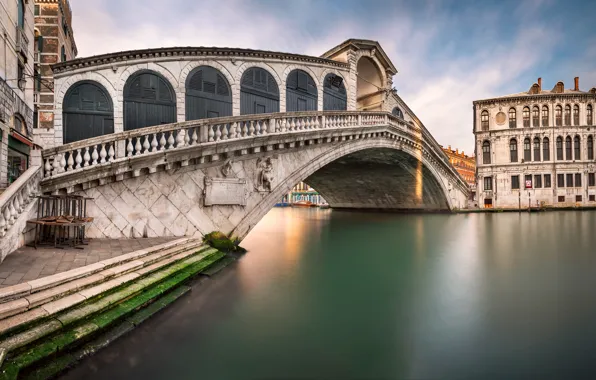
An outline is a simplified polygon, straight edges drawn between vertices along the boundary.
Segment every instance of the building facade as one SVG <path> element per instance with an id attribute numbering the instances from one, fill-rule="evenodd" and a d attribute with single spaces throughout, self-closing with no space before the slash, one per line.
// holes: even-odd
<path id="1" fill-rule="evenodd" d="M 479 205 L 486 208 L 519 209 L 531 207 L 577 207 L 596 206 L 596 163 L 594 153 L 595 126 L 594 111 L 596 104 L 596 87 L 584 92 L 579 89 L 579 78 L 575 77 L 574 89 L 565 89 L 563 82 L 557 82 L 552 90 L 543 90 L 541 78 L 526 92 L 489 99 L 474 101 L 474 127 L 476 156 L 478 201 Z"/>
<path id="2" fill-rule="evenodd" d="M 32 140 L 33 114 L 33 102 L 34 52 L 33 48 L 34 34 L 34 6 L 33 1 L 21 0 L 8 0 L 0 2 L 0 25 L 3 47 L 0 52 L 0 189 L 4 189 L 18 178 L 31 164 L 34 147 Z"/>
<path id="3" fill-rule="evenodd" d="M 51 65 L 73 59 L 77 56 L 77 48 L 74 37 L 71 8 L 68 0 L 35 0 L 34 10 L 35 20 L 35 38 L 34 42 L 35 56 L 34 110 L 34 141 L 39 145 L 45 147 L 53 143 L 54 103 L 54 80 Z"/>
<path id="4" fill-rule="evenodd" d="M 299 182 L 288 194 L 284 195 L 279 206 L 288 206 L 294 203 L 302 201 L 307 201 L 319 206 L 322 205 L 326 205 L 327 203 L 321 195 L 314 189 L 304 182 Z"/>
<path id="5" fill-rule="evenodd" d="M 464 151 L 460 151 L 456 148 L 454 151 L 449 145 L 448 148 L 442 148 L 447 155 L 451 164 L 452 164 L 457 171 L 468 184 L 471 188 L 475 188 L 476 184 L 476 161 L 475 156 L 466 155 Z"/>

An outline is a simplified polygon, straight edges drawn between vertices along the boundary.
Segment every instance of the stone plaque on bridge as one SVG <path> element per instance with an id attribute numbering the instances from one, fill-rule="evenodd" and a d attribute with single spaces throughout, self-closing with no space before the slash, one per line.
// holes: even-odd
<path id="1" fill-rule="evenodd" d="M 205 195 L 204 206 L 222 205 L 237 205 L 246 206 L 246 179 L 232 178 L 217 178 L 205 177 Z"/>

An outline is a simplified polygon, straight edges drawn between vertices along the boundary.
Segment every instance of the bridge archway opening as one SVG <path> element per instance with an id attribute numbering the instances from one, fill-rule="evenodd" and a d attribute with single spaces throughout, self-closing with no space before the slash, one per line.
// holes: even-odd
<path id="1" fill-rule="evenodd" d="M 347 110 L 347 94 L 345 85 L 342 77 L 334 73 L 330 73 L 325 76 L 323 86 L 323 111 Z"/>
<path id="2" fill-rule="evenodd" d="M 289 73 L 286 82 L 286 112 L 305 111 L 317 111 L 317 100 L 318 100 L 316 84 L 312 78 L 305 70 L 295 69 Z"/>
<path id="3" fill-rule="evenodd" d="M 69 88 L 65 96 L 63 106 L 63 143 L 66 144 L 94 137 L 110 134 L 114 132 L 114 119 L 113 104 L 108 92 L 101 84 L 93 81 L 82 81 L 74 84 Z"/>
<path id="4" fill-rule="evenodd" d="M 369 57 L 364 56 L 359 59 L 357 66 L 357 109 L 365 111 L 378 111 L 382 110 L 383 93 L 383 81 L 380 69 L 374 61 Z"/>
<path id="5" fill-rule="evenodd" d="M 273 75 L 266 70 L 260 67 L 251 67 L 244 72 L 241 80 L 240 103 L 240 115 L 279 112 L 279 102 L 280 98 L 278 85 Z"/>
<path id="6" fill-rule="evenodd" d="M 176 122 L 176 98 L 174 90 L 169 82 L 159 73 L 148 70 L 143 70 L 130 76 L 126 82 L 124 88 L 124 129 L 125 131 L 152 126 Z"/>
<path id="7" fill-rule="evenodd" d="M 216 117 L 232 116 L 232 94 L 230 86 L 224 75 L 218 70 L 210 66 L 199 66 L 192 71 L 188 76 L 185 86 L 186 92 L 185 96 L 186 120 L 193 120 Z"/>

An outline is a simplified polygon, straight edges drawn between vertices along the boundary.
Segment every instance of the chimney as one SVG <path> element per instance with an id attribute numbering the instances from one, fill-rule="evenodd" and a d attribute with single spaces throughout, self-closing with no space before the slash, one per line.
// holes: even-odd
<path id="1" fill-rule="evenodd" d="M 538 83 L 540 93 L 542 90 L 542 79 L 540 76 L 537 81 Z"/>
<path id="2" fill-rule="evenodd" d="M 448 145 L 448 148 L 451 152 L 451 145 Z"/>
<path id="3" fill-rule="evenodd" d="M 459 151 L 457 147 L 456 150 L 456 154 L 459 154 Z"/>
<path id="4" fill-rule="evenodd" d="M 579 77 L 575 77 L 574 79 L 575 85 L 574 89 L 575 91 L 579 91 Z"/>

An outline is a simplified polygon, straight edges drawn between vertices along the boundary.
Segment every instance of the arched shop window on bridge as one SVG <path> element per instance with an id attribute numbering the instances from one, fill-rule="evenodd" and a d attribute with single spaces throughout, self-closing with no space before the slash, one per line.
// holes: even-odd
<path id="1" fill-rule="evenodd" d="M 323 91 L 323 111 L 343 110 L 347 110 L 347 94 L 343 78 L 336 74 L 330 73 L 325 76 Z"/>
<path id="2" fill-rule="evenodd" d="M 81 140 L 113 133 L 114 131 L 114 118 L 112 101 L 107 91 L 101 84 L 91 81 L 84 81 L 73 84 L 66 93 L 63 104 L 63 143 L 66 144 Z"/>
<path id="3" fill-rule="evenodd" d="M 218 70 L 209 66 L 201 66 L 194 69 L 189 75 L 186 81 L 186 93 L 185 98 L 186 116 L 186 120 L 193 120 L 216 117 L 232 116 L 232 96 L 230 86 L 223 74 Z"/>
<path id="4" fill-rule="evenodd" d="M 257 67 L 252 67 L 245 71 L 241 80 L 240 105 L 240 111 L 241 115 L 279 112 L 279 100 L 280 98 L 278 85 L 273 76 L 265 69 Z"/>
<path id="5" fill-rule="evenodd" d="M 140 128 L 176 122 L 176 100 L 175 93 L 170 83 L 158 73 L 150 71 L 141 71 L 129 77 L 124 87 L 124 131 L 131 130 Z"/>
<path id="6" fill-rule="evenodd" d="M 400 108 L 396 107 L 394 107 L 392 111 L 392 114 L 395 116 L 403 119 L 403 114 Z"/>
<path id="7" fill-rule="evenodd" d="M 296 69 L 290 72 L 286 80 L 286 112 L 303 111 L 316 111 L 318 100 L 316 84 L 310 75 L 306 72 L 300 69 Z"/>

